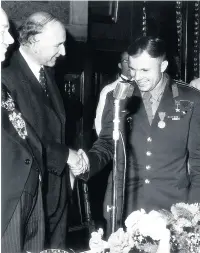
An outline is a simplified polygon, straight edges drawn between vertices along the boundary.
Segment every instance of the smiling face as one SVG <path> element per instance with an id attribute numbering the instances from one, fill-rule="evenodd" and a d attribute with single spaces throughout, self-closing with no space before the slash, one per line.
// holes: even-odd
<path id="1" fill-rule="evenodd" d="M 37 62 L 41 65 L 52 67 L 56 64 L 56 60 L 60 55 L 64 56 L 65 54 L 65 49 L 64 45 L 66 38 L 66 34 L 65 30 L 63 26 L 60 22 L 56 21 L 50 21 L 44 28 L 42 32 L 43 33 L 38 34 L 34 37 L 36 42 L 32 45 L 35 56 Z"/>
<path id="2" fill-rule="evenodd" d="M 146 91 L 150 91 L 154 89 L 161 79 L 163 73 L 166 69 L 168 65 L 168 62 L 161 57 L 153 58 L 145 51 L 140 54 L 141 55 L 131 56 L 129 58 L 129 66 L 132 78 L 135 80 L 140 90 L 140 91 L 144 92 Z"/>
<path id="3" fill-rule="evenodd" d="M 12 37 L 9 32 L 9 24 L 7 16 L 5 12 L 4 12 L 2 8 L 0 12 L 1 13 L 0 26 L 0 39 L 1 49 L 0 53 L 1 57 L 1 62 L 5 60 L 5 55 L 7 51 L 8 46 L 14 42 L 14 41 Z"/>

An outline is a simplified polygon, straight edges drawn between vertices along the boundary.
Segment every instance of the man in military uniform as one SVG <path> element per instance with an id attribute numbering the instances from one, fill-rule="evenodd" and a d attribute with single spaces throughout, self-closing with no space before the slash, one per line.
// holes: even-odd
<path id="1" fill-rule="evenodd" d="M 127 163 L 125 161 L 122 148 L 122 142 L 120 137 L 117 155 L 118 159 L 117 194 L 117 220 L 119 224 L 122 220 L 122 213 L 125 217 L 133 211 L 144 207 L 145 211 L 164 209 L 170 209 L 171 205 L 180 202 L 200 203 L 200 93 L 195 89 L 183 84 L 173 81 L 165 72 L 168 65 L 166 58 L 165 45 L 161 39 L 152 37 L 143 37 L 138 39 L 128 48 L 129 58 L 129 65 L 131 74 L 135 81 L 133 84 L 135 87 L 133 95 L 120 101 L 120 129 L 121 135 L 126 141 L 125 148 L 126 146 Z M 90 172 L 90 176 L 101 170 L 112 157 L 114 153 L 112 135 L 113 132 L 114 102 L 113 92 L 110 92 L 107 97 L 102 119 L 102 129 L 99 137 L 88 154 L 91 167 Z M 107 195 L 105 201 L 107 205 L 111 205 L 112 181 L 110 179 L 107 189 Z M 127 165 L 127 171 L 124 166 L 125 162 Z M 188 169 L 188 161 L 190 165 L 190 169 Z"/>

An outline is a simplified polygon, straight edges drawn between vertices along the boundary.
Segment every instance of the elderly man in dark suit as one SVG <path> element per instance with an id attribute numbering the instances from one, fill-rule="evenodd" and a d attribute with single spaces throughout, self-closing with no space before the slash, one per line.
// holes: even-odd
<path id="1" fill-rule="evenodd" d="M 15 52 L 10 61 L 10 65 L 2 72 L 2 79 L 11 92 L 11 94 L 17 103 L 26 120 L 36 132 L 42 143 L 45 152 L 43 157 L 47 171 L 51 173 L 45 174 L 43 192 L 44 190 L 44 204 L 46 216 L 47 247 L 56 248 L 65 248 L 67 224 L 67 209 L 71 188 L 69 181 L 70 172 L 74 176 L 81 174 L 86 169 L 87 165 L 81 155 L 82 151 L 76 152 L 68 148 L 65 144 L 65 113 L 61 96 L 54 80 L 54 75 L 51 68 L 55 65 L 57 57 L 65 55 L 65 49 L 64 45 L 66 38 L 66 32 L 63 24 L 50 14 L 43 12 L 33 13 L 19 28 L 19 36 L 20 46 L 19 51 Z"/>
<path id="2" fill-rule="evenodd" d="M 7 253 L 15 252 L 19 253 L 27 251 L 36 252 L 41 252 L 44 248 L 44 242 L 45 232 L 43 202 L 41 190 L 44 170 L 43 170 L 42 145 L 36 134 L 28 123 L 24 119 L 23 114 L 19 111 L 17 103 L 13 99 L 10 92 L 2 82 L 1 91 L 1 121 L 2 125 L 1 134 L 1 215 L 1 248 L 2 252 Z M 9 32 L 9 26 L 8 19 L 5 12 L 1 9 L 1 23 L 0 27 L 1 31 L 1 61 L 5 60 L 5 54 L 9 45 L 13 43 L 13 39 Z"/>
<path id="3" fill-rule="evenodd" d="M 197 90 L 186 85 L 171 79 L 165 72 L 168 64 L 166 57 L 165 47 L 164 43 L 161 39 L 152 37 L 141 37 L 134 42 L 128 49 L 129 57 L 129 65 L 131 74 L 135 81 L 133 84 L 135 88 L 133 95 L 120 101 L 120 126 L 121 136 L 127 141 L 124 147 L 120 137 L 118 152 L 117 203 L 117 220 L 120 224 L 124 215 L 125 217 L 133 211 L 142 208 L 148 211 L 155 209 L 170 209 L 171 205 L 180 202 L 200 203 L 200 101 L 200 94 Z M 114 102 L 113 91 L 108 94 L 102 118 L 102 130 L 98 139 L 94 144 L 88 155 L 90 159 L 91 168 L 90 171 L 90 176 L 98 172 L 113 156 L 113 142 L 112 138 L 114 110 Z M 105 200 L 107 205 L 111 205 L 112 180 L 108 182 L 107 196 Z M 127 163 L 127 172 L 124 166 L 125 162 L 122 148 L 126 147 Z M 188 169 L 188 161 L 190 165 Z"/>

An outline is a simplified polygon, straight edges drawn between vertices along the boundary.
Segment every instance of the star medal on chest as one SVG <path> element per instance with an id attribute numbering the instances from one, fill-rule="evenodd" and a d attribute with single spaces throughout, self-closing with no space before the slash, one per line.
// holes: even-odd
<path id="1" fill-rule="evenodd" d="M 176 106 L 175 110 L 176 112 L 180 112 L 180 101 L 175 100 L 175 104 Z"/>
<path id="2" fill-rule="evenodd" d="M 166 115 L 166 112 L 160 112 L 158 113 L 160 120 L 158 123 L 158 127 L 162 129 L 165 128 L 166 124 L 164 120 Z"/>

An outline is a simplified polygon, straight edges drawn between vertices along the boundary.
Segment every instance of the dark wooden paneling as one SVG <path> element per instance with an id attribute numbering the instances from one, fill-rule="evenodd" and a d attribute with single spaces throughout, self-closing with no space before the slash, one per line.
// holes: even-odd
<path id="1" fill-rule="evenodd" d="M 49 12 L 53 14 L 58 18 L 65 24 L 69 24 L 70 20 L 70 1 L 2 1 L 2 6 L 3 8 L 11 19 L 15 22 L 20 24 L 22 22 L 29 16 L 33 13 L 35 12 L 42 11 Z"/>
<path id="2" fill-rule="evenodd" d="M 109 24 L 105 22 L 104 23 L 95 21 L 92 18 L 98 6 L 98 13 L 105 13 L 105 9 L 108 5 L 108 1 L 105 1 L 100 4 L 99 2 L 89 1 L 89 40 L 93 42 L 93 45 L 95 49 L 103 50 L 108 51 L 116 51 L 120 52 L 121 51 L 130 44 L 133 39 L 141 35 L 142 27 L 142 7 L 143 3 L 135 1 L 119 1 L 118 10 L 118 15 L 117 22 Z"/>

